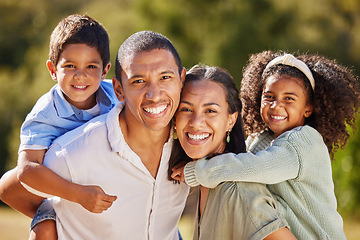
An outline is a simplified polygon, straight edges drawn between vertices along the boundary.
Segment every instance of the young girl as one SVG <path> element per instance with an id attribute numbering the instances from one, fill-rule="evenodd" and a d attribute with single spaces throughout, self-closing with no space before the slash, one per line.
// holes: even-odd
<path id="1" fill-rule="evenodd" d="M 245 142 L 241 120 L 238 114 L 241 110 L 241 103 L 238 97 L 238 90 L 231 76 L 224 70 L 218 67 L 194 66 L 186 75 L 180 103 L 175 119 L 177 137 L 174 141 L 169 166 L 170 173 L 173 165 L 184 160 L 189 161 L 226 152 L 232 152 L 236 153 L 245 152 Z M 253 239 L 296 239 L 287 228 L 288 225 L 278 211 L 276 201 L 268 190 L 265 185 L 256 183 L 236 182 L 225 182 L 212 189 L 200 186 L 200 190 L 194 239 L 214 240 L 223 239 L 242 239 L 246 240 Z"/>
<path id="2" fill-rule="evenodd" d="M 317 55 L 302 55 L 296 58 L 289 54 L 274 53 L 269 50 L 252 56 L 244 72 L 241 90 L 241 97 L 244 105 L 242 113 L 246 131 L 249 136 L 247 141 L 249 153 L 234 154 L 230 153 L 214 157 L 209 160 L 202 159 L 195 162 L 190 162 L 185 166 L 184 173 L 186 182 L 191 186 L 195 186 L 199 184 L 209 187 L 214 187 L 224 181 L 236 181 L 255 182 L 267 184 L 269 189 L 276 197 L 280 206 L 280 211 L 288 222 L 292 232 L 298 239 L 346 239 L 343 229 L 343 221 L 337 210 L 337 206 L 332 178 L 331 159 L 335 150 L 345 145 L 349 137 L 347 126 L 354 127 L 356 114 L 359 109 L 359 89 L 354 76 L 345 68 L 332 61 Z M 174 171 L 183 172 L 181 168 Z"/>

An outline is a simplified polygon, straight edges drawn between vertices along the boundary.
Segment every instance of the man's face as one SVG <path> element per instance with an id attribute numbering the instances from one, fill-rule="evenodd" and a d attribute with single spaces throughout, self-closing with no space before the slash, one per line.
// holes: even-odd
<path id="1" fill-rule="evenodd" d="M 119 82 L 114 82 L 114 88 L 121 100 L 125 99 L 125 109 L 123 115 L 127 122 L 135 125 L 139 123 L 148 129 L 156 131 L 161 130 L 168 126 L 179 105 L 182 83 L 185 77 L 185 68 L 179 75 L 179 70 L 174 58 L 170 51 L 162 49 L 153 49 L 155 50 L 140 52 L 125 60 L 123 66 L 123 70 L 121 74 L 122 82 L 122 87 Z"/>

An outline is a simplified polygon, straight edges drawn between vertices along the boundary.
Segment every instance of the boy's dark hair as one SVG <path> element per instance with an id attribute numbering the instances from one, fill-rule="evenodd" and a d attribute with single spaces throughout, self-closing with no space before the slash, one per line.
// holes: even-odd
<path id="1" fill-rule="evenodd" d="M 309 81 L 303 73 L 293 67 L 285 66 L 281 64 L 275 66 L 264 73 L 266 65 L 273 59 L 284 54 L 283 52 L 265 51 L 251 56 L 248 63 L 243 72 L 243 78 L 241 84 L 241 98 L 243 105 L 242 115 L 244 123 L 244 127 L 247 134 L 253 134 L 265 130 L 266 126 L 260 115 L 261 97 L 264 85 L 268 77 L 275 74 L 282 75 L 282 74 L 302 80 L 304 88 L 307 89 L 308 102 L 311 102 L 314 107 L 312 115 L 306 120 L 305 124 L 311 126 L 317 130 L 322 136 L 331 156 L 333 155 L 336 150 L 345 146 L 349 138 L 349 134 L 347 128 L 347 124 L 355 130 L 355 125 L 356 115 L 359 110 L 360 92 L 356 77 L 352 73 L 352 71 L 340 65 L 334 60 L 330 60 L 324 57 L 317 55 L 303 54 L 294 57 L 304 62 L 308 66 L 312 73 L 315 81 L 315 90 L 313 91 L 309 85 Z"/>
<path id="2" fill-rule="evenodd" d="M 50 37 L 50 43 L 49 58 L 56 66 L 59 60 L 59 57 L 66 45 L 71 44 L 85 44 L 91 47 L 95 47 L 99 53 L 103 63 L 103 70 L 110 61 L 109 40 L 108 34 L 102 25 L 92 18 L 86 15 L 82 15 L 74 14 L 75 15 L 70 15 L 60 21 L 53 31 Z"/>
<path id="3" fill-rule="evenodd" d="M 125 60 L 140 52 L 149 51 L 156 49 L 162 49 L 167 50 L 171 52 L 179 69 L 179 74 L 181 74 L 182 66 L 181 60 L 175 48 L 169 39 L 162 35 L 158 33 L 150 31 L 141 31 L 136 33 L 135 33 L 126 39 L 119 48 L 115 63 L 115 74 L 118 81 L 122 84 L 121 77 L 121 73 L 123 69 L 123 65 Z"/>
<path id="4" fill-rule="evenodd" d="M 219 67 L 212 67 L 204 65 L 196 65 L 187 72 L 183 86 L 184 87 L 187 83 L 195 81 L 203 80 L 205 79 L 219 84 L 224 89 L 226 101 L 228 105 L 228 111 L 230 115 L 236 112 L 241 113 L 242 105 L 239 96 L 239 92 L 237 87 L 232 77 L 226 70 Z M 246 152 L 245 140 L 244 136 L 242 120 L 239 114 L 230 134 L 230 142 L 226 143 L 226 146 L 224 152 L 231 152 L 237 154 Z M 174 142 L 169 162 L 168 176 L 169 180 L 174 180 L 171 178 L 172 168 L 180 162 L 186 161 L 188 162 L 192 160 L 188 157 L 183 149 L 180 144 L 179 139 L 174 139 Z"/>

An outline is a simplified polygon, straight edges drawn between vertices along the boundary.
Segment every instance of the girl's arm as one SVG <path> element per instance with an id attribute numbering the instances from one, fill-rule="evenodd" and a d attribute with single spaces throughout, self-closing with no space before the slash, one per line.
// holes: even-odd
<path id="1" fill-rule="evenodd" d="M 188 163 L 184 169 L 184 176 L 186 183 L 190 186 L 202 185 L 206 187 L 212 188 L 216 187 L 219 183 L 226 181 L 235 181 L 254 182 L 266 184 L 274 184 L 298 177 L 300 166 L 300 161 L 298 153 L 293 144 L 287 137 L 282 137 L 280 136 L 271 147 L 263 151 L 259 151 L 256 155 L 251 153 L 244 153 L 236 154 L 230 153 L 219 155 L 208 160 L 204 159 Z"/>
<path id="2" fill-rule="evenodd" d="M 100 213 L 108 209 L 116 199 L 118 197 L 107 195 L 99 186 L 83 186 L 69 181 L 71 178 L 64 160 L 62 165 L 61 162 L 61 158 L 55 160 L 59 160 L 59 166 L 64 174 L 64 179 L 42 164 L 45 152 L 45 150 L 24 150 L 19 153 L 18 164 L 19 169 L 18 173 L 18 177 L 20 181 L 29 187 L 36 190 L 31 192 L 39 195 L 38 191 L 54 196 L 58 196 L 67 200 L 81 204 L 86 209 L 95 213 Z"/>

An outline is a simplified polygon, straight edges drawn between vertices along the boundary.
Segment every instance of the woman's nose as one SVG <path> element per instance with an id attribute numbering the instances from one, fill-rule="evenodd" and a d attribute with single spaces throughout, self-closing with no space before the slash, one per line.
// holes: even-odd
<path id="1" fill-rule="evenodd" d="M 196 128 L 204 126 L 205 122 L 204 117 L 200 114 L 198 114 L 194 113 L 191 118 L 190 122 L 190 126 Z"/>

